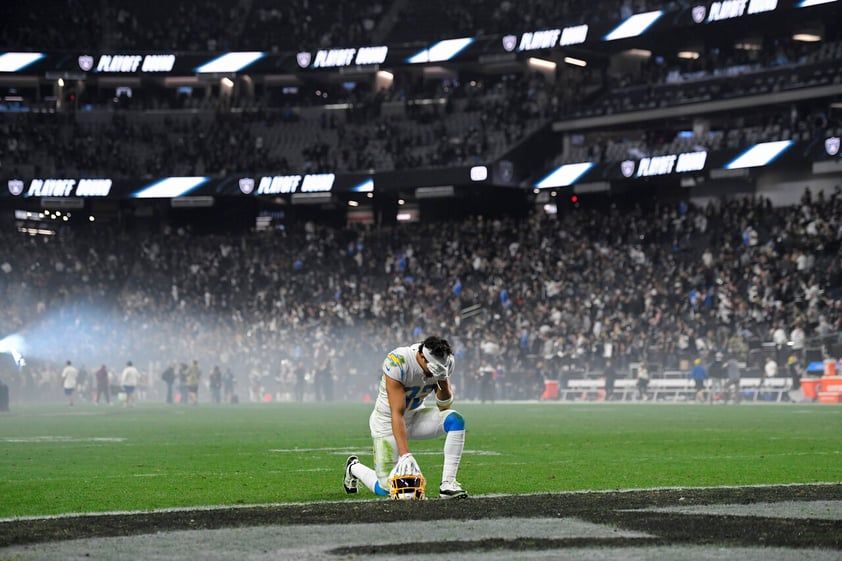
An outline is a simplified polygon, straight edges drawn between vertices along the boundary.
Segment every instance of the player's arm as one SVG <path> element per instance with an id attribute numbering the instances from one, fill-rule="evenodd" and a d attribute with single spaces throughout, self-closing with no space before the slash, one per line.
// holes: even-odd
<path id="1" fill-rule="evenodd" d="M 401 382 L 385 375 L 386 388 L 391 414 L 391 421 L 392 431 L 396 442 L 398 457 L 409 453 L 407 431 L 405 422 L 406 398 L 406 390 Z"/>
<path id="2" fill-rule="evenodd" d="M 445 410 L 450 409 L 453 401 L 453 396 L 452 389 L 449 378 L 437 381 L 436 394 L 436 399 L 437 405 L 440 410 Z"/>

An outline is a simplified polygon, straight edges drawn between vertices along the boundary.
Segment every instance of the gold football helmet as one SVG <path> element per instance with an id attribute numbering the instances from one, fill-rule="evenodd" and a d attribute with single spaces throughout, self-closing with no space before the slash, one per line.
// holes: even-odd
<path id="1" fill-rule="evenodd" d="M 395 475 L 389 478 L 389 492 L 391 500 L 421 500 L 425 499 L 426 478 L 419 473 L 416 474 L 411 474 Z"/>

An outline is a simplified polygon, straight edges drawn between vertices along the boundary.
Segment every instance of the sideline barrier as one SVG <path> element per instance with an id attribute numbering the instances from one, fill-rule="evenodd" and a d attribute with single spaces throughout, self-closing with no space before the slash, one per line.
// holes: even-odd
<path id="1" fill-rule="evenodd" d="M 740 379 L 740 388 L 743 401 L 767 401 L 782 402 L 791 388 L 791 379 L 787 377 L 778 377 L 765 380 L 763 386 L 760 386 L 761 377 L 748 377 Z M 688 378 L 656 378 L 650 380 L 646 394 L 647 401 L 663 401 L 676 402 L 693 401 L 696 394 L 694 381 Z M 557 399 L 571 401 L 604 401 L 604 379 L 571 379 L 558 393 Z M 610 401 L 638 401 L 637 380 L 629 378 L 615 380 L 614 391 Z M 724 401 L 724 380 L 718 380 L 714 387 L 708 379 L 705 390 L 705 401 L 711 401 L 711 392 L 715 401 Z M 842 388 L 842 376 L 838 381 Z M 548 395 L 546 388 L 544 395 Z"/>

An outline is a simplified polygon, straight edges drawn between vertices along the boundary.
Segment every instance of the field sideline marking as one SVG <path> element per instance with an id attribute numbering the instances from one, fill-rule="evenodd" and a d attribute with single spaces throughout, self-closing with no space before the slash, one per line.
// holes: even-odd
<path id="1" fill-rule="evenodd" d="M 260 503 L 244 505 L 210 505 L 187 507 L 175 507 L 159 509 L 128 511 L 91 512 L 69 513 L 53 515 L 34 515 L 15 517 L 0 518 L 0 523 L 33 520 L 51 520 L 81 517 L 101 517 L 201 511 L 213 511 L 258 508 L 301 506 L 334 503 L 382 502 L 384 498 L 373 498 L 365 499 L 270 503 Z M 475 498 L 490 498 L 556 495 L 587 494 L 629 494 L 637 492 L 654 491 L 702 491 L 734 489 L 805 487 L 833 485 L 840 485 L 837 481 L 823 482 L 774 484 L 730 485 L 702 487 L 689 487 L 685 486 L 596 490 L 575 490 L 552 493 L 541 492 L 531 493 L 496 493 L 477 495 L 471 495 Z"/>
<path id="2" fill-rule="evenodd" d="M 360 448 L 338 447 L 326 447 L 324 448 L 304 448 L 282 449 L 269 449 L 268 451 L 272 453 L 291 453 L 314 452 L 327 452 L 342 455 L 360 453 Z M 503 455 L 499 452 L 491 450 L 476 450 L 464 449 L 463 454 L 479 455 L 486 456 L 498 456 Z M 442 451 L 420 451 L 412 453 L 415 455 L 440 455 Z"/>

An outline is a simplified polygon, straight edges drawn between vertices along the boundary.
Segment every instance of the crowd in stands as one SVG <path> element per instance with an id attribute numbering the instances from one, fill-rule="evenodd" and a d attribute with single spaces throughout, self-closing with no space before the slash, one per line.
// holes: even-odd
<path id="1" fill-rule="evenodd" d="M 267 0 L 220 0 L 210 3 L 199 0 L 185 0 L 175 3 L 158 0 L 150 0 L 141 4 L 127 0 L 112 1 L 105 5 L 97 0 L 65 0 L 57 3 L 37 5 L 6 3 L 0 10 L 4 23 L 0 30 L 0 43 L 21 50 L 92 50 L 113 49 L 212 52 L 231 50 L 255 50 L 274 52 L 388 43 L 394 44 L 454 37 L 517 32 L 584 22 L 614 21 L 650 9 L 646 0 L 611 0 L 600 2 L 531 0 L 516 3 L 509 0 L 489 0 L 410 2 L 395 0 L 390 2 L 349 0 L 340 3 L 311 0 L 297 0 L 280 3 Z M 685 2 L 670 2 L 665 8 L 672 10 Z M 396 15 L 386 21 L 385 15 L 394 8 Z"/>
<path id="2" fill-rule="evenodd" d="M 590 83 L 590 103 L 576 106 L 561 104 L 556 117 L 563 119 L 590 117 L 751 96 L 758 96 L 792 90 L 838 84 L 842 79 L 842 73 L 835 61 L 842 55 L 842 42 L 836 30 L 830 29 L 820 45 L 795 41 L 790 37 L 770 33 L 754 43 L 730 44 L 712 44 L 700 52 L 698 58 L 677 58 L 675 53 L 655 53 L 642 59 L 640 75 L 606 73 Z"/>
<path id="3" fill-rule="evenodd" d="M 476 164 L 490 161 L 542 124 L 547 112 L 547 99 L 533 87 L 535 81 L 506 76 L 496 82 L 443 85 L 431 92 L 420 90 L 411 95 L 396 90 L 354 97 L 347 109 L 333 111 L 324 106 L 271 108 L 259 105 L 247 111 L 149 112 L 138 110 L 59 113 L 27 112 L 7 115 L 0 126 L 6 140 L 0 146 L 0 156 L 5 174 L 18 176 L 82 174 L 133 177 L 180 174 L 189 175 L 222 175 L 234 173 L 395 170 Z"/>
<path id="4" fill-rule="evenodd" d="M 0 264 L 0 295 L 4 303 L 0 332 L 24 336 L 26 367 L 5 375 L 15 394 L 31 399 L 55 396 L 57 371 L 66 360 L 89 372 L 104 364 L 117 371 L 129 359 L 143 371 L 152 389 L 161 387 L 160 374 L 169 364 L 198 362 L 206 373 L 215 366 L 232 371 L 241 400 L 267 393 L 281 399 L 291 398 L 299 370 L 310 379 L 330 359 L 335 399 L 359 400 L 375 391 L 384 351 L 435 333 L 451 340 L 458 356 L 457 385 L 465 398 L 476 397 L 476 373 L 490 362 L 497 370 L 498 398 L 536 399 L 545 380 L 598 373 L 609 356 L 621 377 L 630 375 L 629 365 L 646 358 L 653 376 L 696 358 L 708 361 L 718 352 L 737 357 L 750 369 L 758 367 L 774 331 L 803 330 L 808 342 L 838 345 L 842 331 L 841 189 L 831 194 L 806 192 L 799 206 L 774 208 L 763 198 L 739 198 L 706 205 L 648 206 L 615 204 L 605 209 L 580 208 L 556 215 L 469 217 L 458 221 L 336 228 L 310 222 L 262 232 L 194 235 L 187 229 L 104 233 L 67 226 L 52 237 L 29 236 L 5 229 L 0 236 L 5 251 Z"/>

